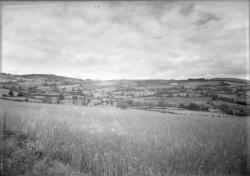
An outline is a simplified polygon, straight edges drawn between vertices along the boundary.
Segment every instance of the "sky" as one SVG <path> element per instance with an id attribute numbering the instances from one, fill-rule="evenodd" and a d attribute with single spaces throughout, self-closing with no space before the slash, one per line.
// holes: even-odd
<path id="1" fill-rule="evenodd" d="M 16 74 L 53 74 L 85 79 L 100 79 L 104 80 L 115 79 L 177 79 L 227 77 L 249 79 L 249 1 L 195 1 L 150 1 L 114 2 L 110 1 L 80 2 L 66 1 L 22 2 L 2 3 L 1 16 L 1 26 L 2 30 L 1 43 L 1 72 Z"/>

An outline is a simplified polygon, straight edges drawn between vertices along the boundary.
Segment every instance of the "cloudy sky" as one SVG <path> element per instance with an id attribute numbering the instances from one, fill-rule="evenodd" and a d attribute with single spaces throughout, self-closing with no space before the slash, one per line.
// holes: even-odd
<path id="1" fill-rule="evenodd" d="M 162 1 L 156 2 L 145 1 L 131 2 L 58 2 L 45 2 L 33 3 L 29 2 L 9 3 L 2 3 L 2 52 L 1 63 L 2 71 L 15 74 L 46 73 L 80 78 L 101 79 L 178 79 L 203 77 L 207 78 L 222 77 L 249 78 L 248 70 L 249 50 L 249 35 L 248 31 L 249 27 L 249 5 L 247 1 L 204 1 L 166 2 Z"/>

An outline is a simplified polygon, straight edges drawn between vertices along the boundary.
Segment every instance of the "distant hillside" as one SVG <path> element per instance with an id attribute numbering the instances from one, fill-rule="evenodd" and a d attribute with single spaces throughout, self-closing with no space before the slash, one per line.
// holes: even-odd
<path id="1" fill-rule="evenodd" d="M 55 75 L 53 74 L 37 74 L 17 75 L 4 73 L 0 73 L 0 81 L 2 82 L 6 82 L 24 78 L 25 79 L 30 79 L 45 80 L 49 82 L 63 82 L 85 84 L 97 84 L 103 82 L 112 82 L 113 85 L 116 81 L 117 83 L 128 82 L 136 82 L 140 85 L 142 86 L 156 84 L 168 84 L 171 82 L 179 82 L 200 81 L 198 82 L 207 81 L 224 81 L 231 82 L 244 83 L 249 84 L 250 82 L 249 80 L 234 78 L 214 78 L 210 79 L 200 78 L 194 79 L 192 78 L 184 80 L 165 80 L 161 79 L 135 80 L 127 80 L 123 79 L 119 80 L 100 81 L 88 79 L 81 79 L 68 77 Z"/>
<path id="2" fill-rule="evenodd" d="M 80 82 L 84 80 L 73 78 L 68 77 L 53 75 L 55 74 L 29 74 L 27 75 L 22 75 L 22 77 L 29 79 L 33 79 L 37 78 L 40 79 L 38 78 L 42 79 L 40 78 L 47 79 L 49 81 L 59 81 L 66 80 L 76 82 Z"/>
<path id="3" fill-rule="evenodd" d="M 250 83 L 250 81 L 248 80 L 236 78 L 213 78 L 208 80 L 217 81 L 226 81 L 230 82 L 245 83 Z"/>
<path id="4" fill-rule="evenodd" d="M 84 80 L 80 79 L 67 77 L 63 76 L 59 76 L 52 74 L 35 74 L 19 75 L 15 75 L 3 73 L 1 73 L 0 76 L 0 80 L 3 82 L 11 81 L 17 79 L 23 79 L 21 78 L 28 79 L 36 79 L 45 80 L 51 82 L 67 82 L 71 83 L 88 84 L 93 84 L 95 81 L 88 79 Z"/>

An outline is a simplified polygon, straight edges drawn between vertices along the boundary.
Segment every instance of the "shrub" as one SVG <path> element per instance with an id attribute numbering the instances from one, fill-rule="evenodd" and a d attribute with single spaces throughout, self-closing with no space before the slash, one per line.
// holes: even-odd
<path id="1" fill-rule="evenodd" d="M 14 96 L 14 94 L 12 90 L 10 90 L 8 94 L 10 96 Z"/>
<path id="2" fill-rule="evenodd" d="M 126 101 L 119 101 L 117 105 L 117 107 L 123 109 L 127 109 L 129 105 Z"/>

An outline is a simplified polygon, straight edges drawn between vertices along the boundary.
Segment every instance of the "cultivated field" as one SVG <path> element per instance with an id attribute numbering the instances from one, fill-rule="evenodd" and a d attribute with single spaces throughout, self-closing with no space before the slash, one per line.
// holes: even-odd
<path id="1" fill-rule="evenodd" d="M 1 100 L 0 110 L 1 116 L 1 126 L 17 134 L 22 134 L 28 137 L 29 142 L 26 142 L 26 148 L 32 148 L 41 155 L 40 159 L 34 160 L 35 164 L 30 169 L 38 175 L 53 175 L 52 173 L 58 172 L 62 175 L 74 175 L 82 173 L 82 175 L 109 176 L 132 175 L 136 176 L 169 175 L 242 175 L 247 174 L 247 117 L 242 118 L 236 117 L 227 117 L 212 115 L 208 113 L 198 113 L 174 114 L 132 109 L 124 110 L 112 107 L 83 107 L 54 105 L 7 101 Z M 9 139 L 8 141 L 7 147 L 12 145 Z M 54 163 L 53 167 L 46 163 Z M 0 149 L 6 151 L 3 147 Z"/>

